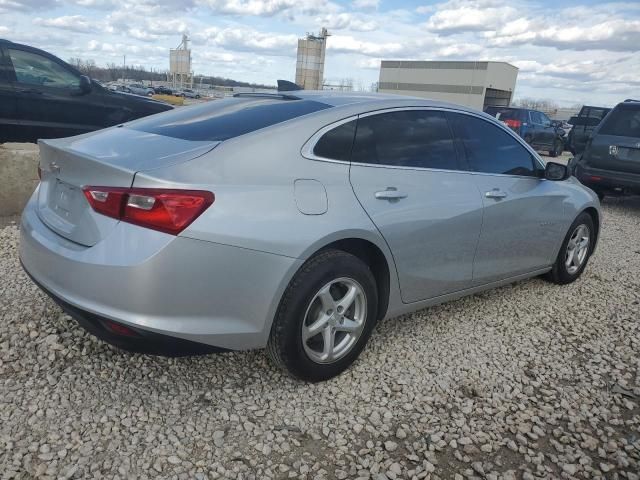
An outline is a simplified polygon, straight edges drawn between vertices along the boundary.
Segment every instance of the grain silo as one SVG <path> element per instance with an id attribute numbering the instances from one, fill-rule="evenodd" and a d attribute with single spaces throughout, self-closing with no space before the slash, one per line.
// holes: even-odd
<path id="1" fill-rule="evenodd" d="M 319 35 L 307 34 L 306 38 L 299 39 L 298 43 L 296 73 L 295 83 L 307 90 L 321 90 L 323 86 L 326 40 L 329 35 L 326 28 L 323 27 Z"/>

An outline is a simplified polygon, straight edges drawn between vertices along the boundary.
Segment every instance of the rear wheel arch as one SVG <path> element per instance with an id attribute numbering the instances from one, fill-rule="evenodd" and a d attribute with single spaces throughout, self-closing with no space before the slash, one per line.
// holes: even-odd
<path id="1" fill-rule="evenodd" d="M 381 249 L 371 241 L 360 238 L 346 238 L 334 241 L 322 247 L 309 256 L 310 258 L 326 250 L 340 250 L 352 254 L 364 262 L 371 270 L 375 279 L 378 292 L 378 320 L 384 318 L 388 309 L 391 283 L 391 273 L 389 264 L 385 255 Z"/>

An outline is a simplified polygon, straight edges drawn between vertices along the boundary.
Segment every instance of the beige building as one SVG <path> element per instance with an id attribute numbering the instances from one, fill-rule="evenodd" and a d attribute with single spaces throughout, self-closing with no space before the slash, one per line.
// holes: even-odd
<path id="1" fill-rule="evenodd" d="M 300 39 L 298 41 L 297 59 L 296 70 L 295 83 L 307 90 L 321 90 L 323 86 L 326 40 L 329 35 L 325 27 L 323 28 L 318 36 L 308 34 L 306 38 Z"/>
<path id="2" fill-rule="evenodd" d="M 518 68 L 505 62 L 471 61 L 382 61 L 378 87 L 380 92 L 421 97 L 450 102 L 482 110 L 487 105 L 508 106 L 512 99 L 517 77 Z"/>

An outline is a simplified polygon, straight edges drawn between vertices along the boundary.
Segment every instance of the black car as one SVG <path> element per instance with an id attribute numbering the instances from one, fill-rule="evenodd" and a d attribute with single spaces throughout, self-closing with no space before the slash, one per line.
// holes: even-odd
<path id="1" fill-rule="evenodd" d="M 564 149 L 564 131 L 556 125 L 542 112 L 534 110 L 522 108 L 489 106 L 485 108 L 484 112 L 495 117 L 504 123 L 519 135 L 536 150 L 548 151 L 550 157 L 555 157 L 561 154 Z"/>
<path id="2" fill-rule="evenodd" d="M 42 50 L 0 39 L 0 142 L 34 142 L 41 138 L 54 138 L 77 135 L 171 109 L 170 105 L 147 98 L 119 92 L 110 91 L 58 58 Z"/>
<path id="3" fill-rule="evenodd" d="M 575 157 L 571 163 L 575 175 L 582 183 L 595 191 L 601 198 L 607 194 L 640 194 L 640 101 L 628 100 L 617 105 L 600 123 L 588 141 L 582 154 Z"/>
<path id="4" fill-rule="evenodd" d="M 173 90 L 165 86 L 155 86 L 154 89 L 155 93 L 158 94 L 173 95 Z"/>
<path id="5" fill-rule="evenodd" d="M 566 145 L 567 150 L 575 155 L 581 153 L 584 149 L 589 138 L 605 116 L 610 112 L 610 108 L 590 106 L 586 105 L 581 108 L 577 116 L 571 117 L 568 122 L 572 127 L 568 134 Z"/>

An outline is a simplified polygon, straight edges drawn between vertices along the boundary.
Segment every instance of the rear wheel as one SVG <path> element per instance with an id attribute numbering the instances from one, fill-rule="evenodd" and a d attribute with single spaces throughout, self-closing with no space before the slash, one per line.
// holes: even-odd
<path id="1" fill-rule="evenodd" d="M 375 324 L 377 316 L 377 288 L 372 272 L 366 264 L 354 255 L 338 250 L 329 250 L 320 253 L 308 260 L 294 277 L 284 294 L 273 324 L 267 348 L 270 356 L 276 364 L 295 377 L 312 382 L 326 380 L 339 374 L 352 364 L 365 346 Z"/>
<path id="2" fill-rule="evenodd" d="M 595 226 L 592 218 L 588 213 L 583 213 L 578 216 L 569 229 L 556 260 L 551 271 L 547 274 L 547 278 L 554 283 L 559 284 L 567 284 L 576 280 L 583 272 L 587 264 L 592 251 L 595 240 Z"/>

